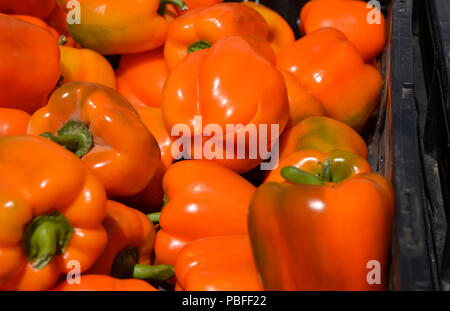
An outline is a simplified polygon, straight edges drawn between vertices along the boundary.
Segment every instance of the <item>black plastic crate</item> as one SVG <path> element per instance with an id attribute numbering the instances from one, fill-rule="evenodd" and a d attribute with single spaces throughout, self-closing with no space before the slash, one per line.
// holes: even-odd
<path id="1" fill-rule="evenodd" d="M 425 12 L 423 6 L 426 1 L 416 0 L 413 7 L 413 0 L 381 0 L 381 7 L 387 21 L 387 43 L 383 53 L 378 60 L 385 83 L 379 107 L 370 120 L 363 133 L 369 149 L 369 161 L 373 170 L 382 174 L 393 182 L 396 192 L 396 216 L 392 239 L 391 290 L 432 290 L 441 288 L 441 275 L 447 225 L 437 164 L 433 164 L 429 157 L 424 156 L 425 133 L 426 133 L 424 108 L 418 97 L 426 96 L 427 90 L 420 76 L 424 71 L 420 58 L 420 48 L 431 48 L 429 44 L 420 39 L 419 33 L 412 31 L 419 27 L 424 27 L 423 21 L 417 17 Z M 299 39 L 298 22 L 300 10 L 308 0 L 261 0 L 260 2 L 276 11 L 287 20 Z M 435 37 L 430 33 L 430 39 Z"/>
<path id="2" fill-rule="evenodd" d="M 428 1 L 416 1 L 414 13 L 414 32 L 416 39 L 414 52 L 415 60 L 420 65 L 416 66 L 415 77 L 415 82 L 417 86 L 416 96 L 417 106 L 420 114 L 419 133 L 421 140 L 421 148 L 424 167 L 424 174 L 426 178 L 426 188 L 428 192 L 429 216 L 434 242 L 437 266 L 437 272 L 441 288 L 446 290 L 450 290 L 450 234 L 448 230 L 448 224 L 450 220 L 450 198 L 449 194 L 450 188 L 450 133 L 449 129 L 450 95 L 449 87 L 450 31 L 450 2 L 439 0 L 432 0 Z"/>

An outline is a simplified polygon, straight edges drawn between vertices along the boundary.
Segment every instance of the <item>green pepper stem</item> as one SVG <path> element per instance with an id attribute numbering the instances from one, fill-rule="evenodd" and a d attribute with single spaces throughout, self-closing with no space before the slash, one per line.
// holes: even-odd
<path id="1" fill-rule="evenodd" d="M 70 120 L 60 129 L 58 130 L 57 135 L 49 132 L 42 133 L 41 136 L 45 137 L 59 144 L 74 153 L 80 158 L 86 154 L 90 150 L 94 143 L 92 135 L 87 127 L 83 122 Z"/>
<path id="2" fill-rule="evenodd" d="M 288 167 L 283 167 L 281 170 L 281 176 L 285 179 L 290 182 L 297 183 L 313 185 L 324 185 L 324 183 L 320 178 L 302 170 L 296 167 L 290 166 L 286 166 Z"/>
<path id="3" fill-rule="evenodd" d="M 33 268 L 40 269 L 44 267 L 57 255 L 64 253 L 74 231 L 70 223 L 64 215 L 58 212 L 53 212 L 48 214 L 35 217 L 26 227 L 22 241 L 23 243 L 23 249 L 28 261 L 33 263 Z"/>
<path id="4" fill-rule="evenodd" d="M 332 181 L 331 166 L 331 162 L 329 158 L 326 158 L 323 164 L 322 168 L 322 172 L 321 177 L 323 182 L 330 182 Z"/>
<path id="5" fill-rule="evenodd" d="M 147 216 L 153 224 L 158 224 L 160 219 L 161 212 L 155 212 L 157 213 L 152 213 L 147 215 Z"/>
<path id="6" fill-rule="evenodd" d="M 173 277 L 175 273 L 174 267 L 171 265 L 151 265 L 135 264 L 133 271 L 133 278 L 144 280 L 149 280 L 166 281 Z"/>
<path id="7" fill-rule="evenodd" d="M 60 46 L 64 46 L 67 42 L 67 39 L 65 35 L 61 35 L 58 41 L 58 45 Z"/>
<path id="8" fill-rule="evenodd" d="M 158 11 L 160 15 L 164 16 L 165 14 L 165 8 L 167 4 L 171 4 L 175 6 L 179 9 L 179 11 L 183 12 L 188 10 L 188 6 L 186 4 L 183 0 L 160 0 L 160 3 Z"/>
<path id="9" fill-rule="evenodd" d="M 165 193 L 163 199 L 163 207 L 164 207 L 168 204 L 169 200 L 167 194 L 168 193 Z"/>
<path id="10" fill-rule="evenodd" d="M 209 48 L 211 47 L 211 44 L 209 42 L 202 40 L 200 40 L 188 46 L 188 48 L 187 53 L 190 54 L 196 51 Z"/>

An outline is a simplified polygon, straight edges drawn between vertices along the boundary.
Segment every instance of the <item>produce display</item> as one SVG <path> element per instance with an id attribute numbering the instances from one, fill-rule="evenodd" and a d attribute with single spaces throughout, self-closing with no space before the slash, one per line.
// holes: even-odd
<path id="1" fill-rule="evenodd" d="M 301 37 L 295 38 L 293 29 L 278 12 L 256 2 L 225 2 L 218 0 L 0 0 L 0 289 L 38 291 L 211 291 L 386 290 L 389 286 L 391 236 L 395 212 L 394 190 L 390 181 L 370 167 L 363 132 L 380 102 L 384 76 L 380 71 L 380 55 L 386 43 L 386 20 L 378 8 L 359 0 L 311 0 L 298 12 Z"/>

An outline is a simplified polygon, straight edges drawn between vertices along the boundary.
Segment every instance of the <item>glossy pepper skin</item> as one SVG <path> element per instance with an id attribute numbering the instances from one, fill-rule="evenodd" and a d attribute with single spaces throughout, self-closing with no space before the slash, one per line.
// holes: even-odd
<path id="1" fill-rule="evenodd" d="M 74 39 L 78 43 L 83 47 L 91 49 L 103 55 L 110 55 L 136 53 L 154 49 L 163 46 L 167 36 L 168 22 L 164 17 L 158 14 L 158 9 L 160 5 L 160 1 L 156 0 L 130 0 L 126 1 L 118 0 L 79 0 L 80 6 L 80 15 L 83 21 L 79 24 L 67 24 L 69 32 Z M 66 8 L 67 1 L 59 1 L 60 8 Z"/>
<path id="2" fill-rule="evenodd" d="M 177 290 L 194 291 L 258 291 L 262 290 L 251 249 L 248 235 L 233 235 L 229 236 L 220 236 L 201 239 L 190 242 L 181 251 L 176 262 Z"/>
<path id="3" fill-rule="evenodd" d="M 261 14 L 267 23 L 269 27 L 269 33 L 268 40 L 276 54 L 277 54 L 296 40 L 294 34 L 289 24 L 279 14 L 267 7 L 261 4 L 250 1 L 241 3 L 252 8 Z"/>
<path id="4" fill-rule="evenodd" d="M 170 24 L 168 32 L 167 41 L 164 48 L 164 53 L 169 69 L 173 69 L 189 52 L 190 46 L 198 42 L 202 42 L 212 45 L 222 38 L 229 36 L 239 36 L 244 38 L 252 44 L 258 52 L 269 60 L 274 61 L 274 52 L 268 43 L 269 35 L 269 28 L 263 17 L 256 11 L 248 6 L 238 3 L 220 3 L 212 6 L 200 8 L 193 10 L 186 14 L 177 18 Z"/>
<path id="5" fill-rule="evenodd" d="M 87 273 L 92 274 L 102 274 L 111 275 L 117 255 L 127 247 L 132 247 L 136 249 L 138 263 L 147 265 L 151 263 L 150 257 L 154 244 L 156 236 L 156 232 L 151 222 L 146 215 L 139 211 L 114 201 L 108 200 L 106 210 L 106 216 L 103 223 L 108 235 L 108 242 L 102 254 L 96 262 Z"/>
<path id="6" fill-rule="evenodd" d="M 283 182 L 286 180 L 282 177 L 281 172 L 282 168 L 289 166 L 298 168 L 311 174 L 319 177 L 323 175 L 323 165 L 328 160 L 330 165 L 333 169 L 333 177 L 336 182 L 359 174 L 372 172 L 370 166 L 366 159 L 354 153 L 340 150 L 334 150 L 328 153 L 323 153 L 316 150 L 300 150 L 289 155 L 281 160 L 278 167 L 270 172 L 265 182 Z"/>
<path id="7" fill-rule="evenodd" d="M 289 171 L 285 178 L 292 178 L 292 182 L 284 183 L 269 182 L 264 184 L 257 189 L 249 207 L 249 233 L 256 264 L 265 290 L 382 290 L 387 288 L 389 270 L 388 266 L 391 232 L 394 210 L 393 190 L 388 181 L 378 174 L 368 173 L 342 175 L 343 180 L 336 179 L 332 162 L 327 178 L 308 176 L 323 184 L 303 184 L 305 173 L 299 174 L 297 168 L 286 167 Z M 368 282 L 373 260 L 379 262 L 380 284 Z"/>
<path id="8" fill-rule="evenodd" d="M 87 273 L 90 274 L 104 274 L 123 279 L 133 278 L 144 279 L 156 279 L 165 281 L 174 276 L 174 267 L 166 265 L 151 266 L 151 257 L 155 241 L 156 232 L 152 222 L 146 215 L 139 211 L 114 201 L 107 201 L 106 216 L 102 223 L 106 230 L 108 238 L 108 242 L 100 257 Z"/>
<path id="9" fill-rule="evenodd" d="M 186 11 L 180 11 L 178 8 L 177 12 L 179 15 L 183 15 L 194 9 L 202 7 L 207 7 L 215 5 L 215 4 L 223 2 L 223 0 L 188 0 L 184 1 L 188 8 Z"/>
<path id="10" fill-rule="evenodd" d="M 0 290 L 47 290 L 55 285 L 61 274 L 71 272 L 71 259 L 80 262 L 81 273 L 88 270 L 98 258 L 106 244 L 107 238 L 106 233 L 101 223 L 105 216 L 106 204 L 106 195 L 100 182 L 75 155 L 42 137 L 28 136 L 8 136 L 0 139 Z"/>
<path id="11" fill-rule="evenodd" d="M 0 13 L 15 14 L 30 15 L 35 16 L 42 19 L 48 16 L 56 5 L 56 1 L 54 0 L 0 0 Z"/>
<path id="12" fill-rule="evenodd" d="M 382 83 L 381 75 L 373 66 L 365 64 L 357 49 L 346 39 L 345 35 L 338 30 L 331 28 L 322 28 L 301 38 L 277 55 L 277 68 L 292 72 L 298 79 L 300 85 L 311 94 L 320 100 L 326 110 L 328 117 L 344 122 L 358 131 L 362 130 L 368 119 L 378 104 Z"/>
<path id="13" fill-rule="evenodd" d="M 60 36 L 59 32 L 57 30 L 50 26 L 41 19 L 38 18 L 34 16 L 28 15 L 27 15 L 10 14 L 9 16 L 28 22 L 41 28 L 48 32 L 55 40 L 59 40 Z"/>
<path id="14" fill-rule="evenodd" d="M 77 154 L 85 163 L 101 180 L 109 196 L 121 195 L 122 196 L 133 195 L 143 190 L 155 173 L 159 165 L 160 159 L 160 151 L 156 140 L 141 121 L 139 115 L 133 107 L 126 99 L 113 89 L 98 84 L 83 82 L 72 82 L 61 87 L 53 93 L 47 105 L 32 115 L 29 125 L 28 134 L 37 135 L 43 134 L 47 137 L 63 145 Z"/>
<path id="15" fill-rule="evenodd" d="M 289 121 L 287 127 L 289 128 L 310 117 L 319 116 L 325 116 L 326 114 L 325 109 L 319 100 L 302 88 L 296 76 L 288 71 L 282 70 L 281 72 L 285 81 L 287 90 L 289 105 Z"/>
<path id="16" fill-rule="evenodd" d="M 286 87 L 281 73 L 268 61 L 257 53 L 246 40 L 235 36 L 222 38 L 210 48 L 198 51 L 187 56 L 171 72 L 163 90 L 161 110 L 168 130 L 172 130 L 175 125 L 182 124 L 189 126 L 192 137 L 199 134 L 200 129 L 204 142 L 210 139 L 205 129 L 207 124 L 216 124 L 220 126 L 223 136 L 216 134 L 215 153 L 213 157 L 207 152 L 202 152 L 209 145 L 204 144 L 202 151 L 195 142 L 191 145 L 201 151 L 201 156 L 221 164 L 237 172 L 241 173 L 249 171 L 261 163 L 263 155 L 259 151 L 254 158 L 248 155 L 249 150 L 269 150 L 277 138 L 276 132 L 272 133 L 271 129 L 277 125 L 279 133 L 283 132 L 288 120 L 289 108 Z M 248 133 L 249 128 L 253 128 L 258 138 L 256 142 L 246 139 L 244 144 L 243 140 L 238 138 Z M 237 151 L 245 148 L 247 154 L 243 160 L 238 158 Z M 227 124 L 236 125 L 241 123 L 242 128 L 232 131 L 227 128 Z M 267 134 L 266 138 L 258 136 L 266 134 L 260 131 L 260 124 L 267 125 Z M 187 150 L 191 159 L 196 157 L 195 151 Z M 234 154 L 225 145 L 234 144 Z M 195 116 L 202 116 L 202 126 L 198 122 Z M 240 81 L 245 81 L 245 87 L 241 87 Z M 174 133 L 180 136 L 187 133 Z"/>
<path id="17" fill-rule="evenodd" d="M 87 49 L 79 49 L 72 47 L 60 46 L 61 58 L 61 67 L 62 83 L 65 84 L 79 81 L 96 83 L 104 85 L 114 89 L 116 89 L 116 82 L 115 73 L 110 63 L 100 54 L 94 51 Z"/>
<path id="18" fill-rule="evenodd" d="M 69 35 L 66 22 L 66 12 L 61 8 L 57 5 L 55 5 L 55 6 L 51 12 L 44 20 L 47 24 L 55 29 L 60 33 L 65 35 Z"/>
<path id="19" fill-rule="evenodd" d="M 76 47 L 78 46 L 74 40 L 73 39 L 73 38 L 68 35 L 64 35 L 63 40 L 62 37 L 62 32 L 52 26 L 45 21 L 34 16 L 28 15 L 22 15 L 12 14 L 8 16 L 10 16 L 27 22 L 39 27 L 47 32 L 57 41 L 60 46 L 65 46 Z"/>
<path id="20" fill-rule="evenodd" d="M 301 12 L 300 17 L 301 22 L 300 27 L 300 32 L 308 34 L 324 27 L 331 27 L 337 29 L 343 33 L 347 38 L 357 49 L 365 61 L 369 62 L 379 55 L 383 49 L 385 42 L 385 26 L 386 22 L 382 13 L 376 8 L 362 1 L 323 0 L 317 0 L 306 3 Z M 379 22 L 374 18 L 379 17 Z"/>
<path id="21" fill-rule="evenodd" d="M 368 154 L 366 144 L 360 135 L 350 127 L 343 123 L 327 117 L 311 117 L 306 119 L 284 132 L 280 142 L 280 160 L 296 151 L 303 150 L 317 150 L 324 153 L 327 153 L 333 150 L 341 150 L 355 153 L 366 159 Z"/>
<path id="22" fill-rule="evenodd" d="M 0 108 L 0 137 L 11 135 L 25 135 L 27 132 L 27 128 L 29 120 L 31 116 L 24 111 L 16 109 Z"/>
<path id="23" fill-rule="evenodd" d="M 20 109 L 32 113 L 45 104 L 50 93 L 56 85 L 60 76 L 60 55 L 58 45 L 56 41 L 49 33 L 42 29 L 27 22 L 0 13 L 0 43 L 2 47 L 0 53 L 0 84 L 2 87 L 0 91 L 0 107 Z"/>
<path id="24" fill-rule="evenodd" d="M 157 141 L 161 152 L 161 161 L 156 173 L 146 188 L 134 196 L 117 199 L 126 204 L 139 209 L 145 213 L 155 212 L 160 211 L 163 205 L 164 191 L 162 185 L 163 178 L 167 170 L 174 160 L 171 151 L 171 147 L 173 142 L 170 134 L 166 128 L 159 108 L 149 107 L 136 107 L 142 121 L 150 132 L 151 132 Z"/>
<path id="25" fill-rule="evenodd" d="M 63 281 L 51 290 L 56 291 L 158 291 L 152 286 L 144 281 L 136 279 L 119 279 L 104 275 L 85 274 L 80 276 L 80 284 L 75 283 L 70 285 L 67 281 Z"/>
<path id="26" fill-rule="evenodd" d="M 164 56 L 163 49 L 159 48 L 151 51 L 135 54 L 122 55 L 119 66 L 116 72 L 117 80 L 117 90 L 123 95 L 136 107 L 144 106 L 160 107 L 161 103 L 161 96 L 163 88 L 169 74 L 169 70 L 165 61 Z"/>
<path id="27" fill-rule="evenodd" d="M 167 195 L 168 203 L 163 209 L 160 218 L 160 224 L 161 230 L 158 230 L 155 247 L 155 254 L 159 263 L 166 264 L 175 264 L 177 256 L 183 246 L 190 241 L 211 236 L 247 234 L 247 211 L 249 202 L 255 188 L 250 183 L 240 176 L 227 168 L 211 162 L 202 160 L 188 160 L 174 163 L 168 170 L 162 183 Z"/>

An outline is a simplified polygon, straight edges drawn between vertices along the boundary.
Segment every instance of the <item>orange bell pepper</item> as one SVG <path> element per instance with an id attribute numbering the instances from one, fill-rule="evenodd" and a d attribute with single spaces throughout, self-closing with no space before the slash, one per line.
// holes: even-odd
<path id="1" fill-rule="evenodd" d="M 90 274 L 104 274 L 123 279 L 132 278 L 136 278 L 146 280 L 158 280 L 165 281 L 174 276 L 174 270 L 173 266 L 163 265 L 151 266 L 151 258 L 156 236 L 156 232 L 152 223 L 146 215 L 137 210 L 113 201 L 108 201 L 106 211 L 106 216 L 103 222 L 108 238 L 108 242 L 102 254 L 88 272 Z"/>
<path id="2" fill-rule="evenodd" d="M 64 41 L 63 39 L 64 44 L 61 43 L 61 38 L 57 39 L 60 41 L 59 44 L 61 45 L 80 48 L 80 47 L 70 35 L 67 28 L 66 19 L 67 18 L 66 14 L 62 9 L 57 6 L 55 6 L 50 15 L 43 20 L 49 26 L 55 29 L 59 34 L 64 35 Z"/>
<path id="3" fill-rule="evenodd" d="M 27 134 L 42 135 L 64 146 L 72 151 L 86 163 L 100 179 L 110 196 L 119 195 L 126 196 L 135 194 L 143 190 L 155 173 L 159 165 L 160 159 L 160 151 L 156 140 L 141 121 L 138 114 L 127 100 L 117 92 L 110 88 L 98 84 L 83 82 L 72 82 L 61 87 L 53 93 L 47 105 L 32 115 Z"/>
<path id="4" fill-rule="evenodd" d="M 282 70 L 281 72 L 284 78 L 286 85 L 288 95 L 289 107 L 289 118 L 288 127 L 292 127 L 300 122 L 305 119 L 316 116 L 325 116 L 326 114 L 325 109 L 319 100 L 310 94 L 305 90 L 301 87 L 296 76 L 288 71 Z"/>
<path id="5" fill-rule="evenodd" d="M 268 25 L 262 16 L 256 11 L 248 6 L 238 3 L 220 3 L 215 5 L 196 9 L 184 15 L 177 18 L 170 24 L 168 32 L 167 41 L 164 48 L 164 53 L 169 69 L 173 69 L 185 56 L 199 49 L 209 47 L 222 38 L 229 36 L 241 36 L 251 43 L 255 50 L 269 60 L 274 61 L 274 52 L 268 43 L 270 33 Z"/>
<path id="6" fill-rule="evenodd" d="M 334 172 L 333 176 L 323 177 L 328 178 L 332 177 L 336 180 L 342 180 L 354 176 L 358 174 L 371 172 L 370 166 L 366 159 L 356 154 L 350 152 L 338 150 L 333 150 L 327 154 L 316 150 L 301 150 L 296 152 L 295 152 L 281 160 L 278 167 L 269 173 L 265 182 L 284 182 L 285 180 L 281 174 L 282 168 L 287 167 L 295 167 L 311 174 L 315 177 L 322 177 L 324 174 L 324 166 L 326 162 L 329 167 L 333 167 Z"/>
<path id="7" fill-rule="evenodd" d="M 269 35 L 268 40 L 276 54 L 287 47 L 296 40 L 294 34 L 289 24 L 279 14 L 267 7 L 261 4 L 250 1 L 242 3 L 252 8 L 261 14 L 267 23 L 269 27 Z"/>
<path id="8" fill-rule="evenodd" d="M 230 236 L 221 236 L 205 238 L 190 242 L 183 248 L 178 257 L 176 262 L 177 290 L 196 291 L 258 291 L 262 290 L 262 286 L 259 280 L 249 241 L 248 235 L 232 235 Z"/>
<path id="9" fill-rule="evenodd" d="M 345 37 L 340 31 L 332 28 L 322 28 L 303 37 L 277 55 L 277 62 L 278 68 L 290 71 L 297 76 L 300 85 L 311 94 L 320 100 L 326 110 L 329 117 L 346 123 L 358 131 L 362 130 L 369 117 L 379 103 L 379 98 L 382 85 L 382 79 L 380 73 L 372 66 L 366 65 L 356 49 Z"/>
<path id="10" fill-rule="evenodd" d="M 225 0 L 186 0 L 185 2 L 188 7 L 188 11 L 191 10 L 201 7 L 205 7 L 214 5 L 215 4 L 223 2 Z"/>
<path id="11" fill-rule="evenodd" d="M 46 31 L 57 41 L 59 45 L 64 46 L 77 47 L 77 45 L 73 38 L 68 35 L 65 35 L 62 37 L 59 31 L 51 26 L 41 19 L 38 18 L 33 16 L 27 15 L 19 15 L 11 14 L 9 16 L 23 20 L 41 28 Z"/>
<path id="12" fill-rule="evenodd" d="M 31 15 L 42 19 L 48 16 L 56 5 L 56 0 L 0 0 L 0 13 L 15 14 Z"/>
<path id="13" fill-rule="evenodd" d="M 184 1 L 188 9 L 184 11 L 180 11 L 178 8 L 177 11 L 179 15 L 183 15 L 194 9 L 203 7 L 207 7 L 215 5 L 215 4 L 223 2 L 225 0 L 188 0 Z"/>
<path id="14" fill-rule="evenodd" d="M 169 3 L 177 5 L 183 11 L 188 9 L 182 0 L 129 0 L 125 1 L 119 0 L 78 0 L 82 22 L 78 23 L 67 23 L 68 30 L 71 35 L 82 47 L 91 49 L 103 55 L 109 55 L 138 53 L 154 49 L 163 46 L 166 40 L 169 22 L 163 16 L 158 13 L 158 9 Z M 67 11 L 67 0 L 62 0 L 58 2 L 59 6 Z"/>
<path id="15" fill-rule="evenodd" d="M 307 172 L 294 167 L 284 167 L 281 173 L 288 183 L 265 183 L 256 190 L 249 208 L 249 233 L 256 264 L 265 290 L 381 290 L 387 288 L 389 271 L 388 264 L 394 207 L 394 199 L 393 190 L 389 182 L 380 175 L 373 173 L 353 174 L 350 162 L 342 172 L 342 163 L 332 161 L 328 167 L 323 162 L 324 173 L 317 178 L 314 172 Z"/>
<path id="16" fill-rule="evenodd" d="M 4 108 L 0 108 L 0 137 L 11 135 L 25 135 L 27 132 L 28 123 L 31 116 L 27 113 L 21 110 L 15 109 Z"/>
<path id="17" fill-rule="evenodd" d="M 117 80 L 117 90 L 123 95 L 136 107 L 141 106 L 145 106 L 160 107 L 161 97 L 162 90 L 169 74 L 169 70 L 165 61 L 162 48 L 142 53 L 123 55 L 120 60 L 119 67 L 116 72 Z"/>
<path id="18" fill-rule="evenodd" d="M 67 36 L 69 35 L 66 22 L 67 15 L 65 11 L 58 6 L 56 4 L 55 6 L 51 12 L 44 20 L 47 24 L 57 30 L 58 32 Z"/>
<path id="19" fill-rule="evenodd" d="M 202 124 L 217 124 L 221 127 L 222 135 L 215 133 L 215 146 L 214 157 L 208 154 L 199 154 L 204 158 L 213 160 L 240 173 L 247 172 L 262 162 L 261 152 L 253 157 L 248 155 L 250 149 L 259 150 L 263 148 L 270 149 L 277 138 L 275 133 L 271 132 L 273 125 L 277 125 L 280 133 L 284 130 L 288 120 L 289 112 L 288 100 L 285 83 L 281 74 L 271 63 L 257 53 L 246 40 L 236 36 L 221 38 L 211 48 L 198 51 L 186 57 L 171 72 L 163 90 L 161 110 L 168 130 L 172 130 L 175 125 L 184 124 L 190 127 L 191 136 L 198 135 L 196 128 L 201 126 L 195 116 L 202 116 Z M 253 128 L 258 142 L 245 140 L 245 144 L 238 138 L 247 134 Z M 232 131 L 227 130 L 227 124 L 235 125 L 241 124 L 243 128 Z M 211 134 L 201 128 L 203 142 L 208 141 Z M 263 138 L 259 125 L 267 125 L 267 138 Z M 244 159 L 238 157 L 237 152 L 245 148 L 246 154 Z M 191 158 L 195 158 L 195 150 L 182 150 L 189 153 Z M 226 146 L 235 144 L 234 153 Z M 245 87 L 241 87 L 240 81 L 245 81 Z M 202 146 L 195 146 L 195 140 L 192 146 L 198 149 Z"/>
<path id="20" fill-rule="evenodd" d="M 143 191 L 134 196 L 117 199 L 146 213 L 159 211 L 163 205 L 164 193 L 162 183 L 165 173 L 174 160 L 171 153 L 172 139 L 169 132 L 167 131 L 159 108 L 149 107 L 137 107 L 137 111 L 141 117 L 142 121 L 150 132 L 154 135 L 159 145 L 161 152 L 161 162 L 157 171 L 150 182 Z"/>
<path id="21" fill-rule="evenodd" d="M 344 34 L 347 38 L 357 49 L 367 63 L 380 54 L 383 49 L 385 42 L 385 26 L 386 22 L 384 16 L 377 8 L 370 6 L 365 1 L 320 0 L 307 2 L 300 13 L 300 32 L 308 34 L 321 28 L 328 27 L 336 28 Z M 375 19 L 379 16 L 379 20 Z"/>
<path id="22" fill-rule="evenodd" d="M 116 79 L 114 70 L 109 62 L 101 55 L 94 51 L 87 49 L 80 49 L 64 46 L 60 46 L 61 58 L 61 74 L 62 78 L 61 83 L 65 84 L 78 81 L 98 83 L 107 86 L 116 90 Z"/>
<path id="23" fill-rule="evenodd" d="M 211 236 L 247 234 L 247 211 L 250 199 L 254 191 L 254 186 L 237 174 L 227 168 L 211 162 L 202 160 L 187 160 L 173 164 L 168 170 L 162 183 L 167 195 L 168 203 L 162 210 L 159 223 L 161 228 L 157 234 L 155 246 L 155 254 L 159 263 L 174 265 L 179 251 L 190 241 Z"/>
<path id="24" fill-rule="evenodd" d="M 0 92 L 0 107 L 20 109 L 32 113 L 45 104 L 50 93 L 56 85 L 60 76 L 60 58 L 58 45 L 54 38 L 46 31 L 27 22 L 6 15 L 0 14 L 0 43 L 2 47 L 0 51 L 0 85 L 2 86 Z"/>
<path id="25" fill-rule="evenodd" d="M 79 263 L 80 273 L 88 270 L 100 255 L 107 242 L 106 233 L 101 223 L 105 215 L 106 195 L 100 182 L 76 156 L 44 138 L 32 136 L 7 136 L 0 139 L 0 290 L 47 290 L 54 286 L 62 273 L 68 273 L 73 268 L 71 262 L 75 261 Z"/>
<path id="26" fill-rule="evenodd" d="M 57 30 L 45 23 L 43 20 L 31 15 L 26 15 L 10 14 L 9 16 L 28 22 L 41 28 L 48 32 L 54 39 L 58 41 L 60 37 L 60 35 Z"/>
<path id="27" fill-rule="evenodd" d="M 115 278 L 105 275 L 95 275 L 90 274 L 86 275 L 81 275 L 79 284 L 76 283 L 70 284 L 66 281 L 63 281 L 51 290 L 56 291 L 158 291 L 152 286 L 144 281 L 136 279 L 119 279 Z"/>
<path id="28" fill-rule="evenodd" d="M 299 150 L 316 150 L 325 153 L 335 150 L 339 150 L 352 152 L 366 158 L 368 154 L 367 145 L 358 133 L 344 123 L 325 117 L 313 117 L 304 120 L 295 126 L 289 129 L 283 133 L 280 144 L 280 160 Z"/>

